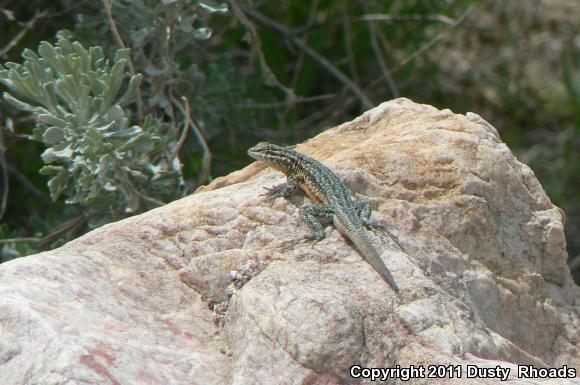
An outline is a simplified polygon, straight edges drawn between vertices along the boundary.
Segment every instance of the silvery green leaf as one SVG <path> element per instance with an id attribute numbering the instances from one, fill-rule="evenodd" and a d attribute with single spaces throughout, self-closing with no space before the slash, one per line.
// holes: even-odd
<path id="1" fill-rule="evenodd" d="M 128 214 L 134 213 L 138 211 L 140 204 L 140 200 L 139 196 L 135 194 L 131 194 L 127 199 L 127 203 L 125 208 L 125 212 Z"/>
<path id="2" fill-rule="evenodd" d="M 49 43 L 45 41 L 42 41 L 39 46 L 38 52 L 39 52 L 40 57 L 47 61 L 50 66 L 54 67 L 59 67 L 57 57 L 57 53 L 55 48 Z"/>
<path id="3" fill-rule="evenodd" d="M 113 60 L 115 62 L 121 61 L 125 61 L 130 58 L 129 57 L 130 50 L 128 49 L 121 49 L 117 50 Z"/>
<path id="4" fill-rule="evenodd" d="M 73 155 L 73 150 L 70 145 L 63 149 L 58 151 L 51 147 L 46 149 L 41 155 L 41 157 L 45 163 L 52 163 L 56 161 L 70 161 Z"/>
<path id="5" fill-rule="evenodd" d="M 73 34 L 70 30 L 64 29 L 62 29 L 58 31 L 56 35 L 57 40 L 68 39 L 73 39 Z"/>
<path id="6" fill-rule="evenodd" d="M 102 58 L 95 61 L 94 68 L 98 70 L 103 68 L 106 67 L 107 60 L 104 58 Z"/>
<path id="7" fill-rule="evenodd" d="M 130 180 L 126 179 L 118 185 L 121 191 L 125 198 L 126 204 L 125 211 L 129 213 L 136 212 L 139 208 L 140 204 L 140 200 L 138 196 L 135 192 L 135 188 L 132 186 Z"/>
<path id="8" fill-rule="evenodd" d="M 6 62 L 5 64 L 4 62 L 4 67 L 10 70 L 16 70 L 21 67 L 20 66 L 19 64 L 12 62 Z"/>
<path id="9" fill-rule="evenodd" d="M 14 122 L 12 118 L 8 117 L 5 118 L 4 126 L 10 133 L 14 134 Z"/>
<path id="10" fill-rule="evenodd" d="M 68 74 L 63 77 L 63 83 L 62 81 L 63 88 L 66 92 L 68 96 L 69 100 L 69 104 L 72 106 L 77 106 L 80 101 L 80 97 L 82 93 L 81 87 L 76 80 L 74 74 Z"/>
<path id="11" fill-rule="evenodd" d="M 142 153 L 148 153 L 154 149 L 154 144 L 148 136 L 144 135 L 140 135 L 132 138 L 125 143 L 125 145 L 121 146 L 120 149 L 130 148 L 135 151 Z"/>
<path id="12" fill-rule="evenodd" d="M 52 200 L 56 201 L 66 187 L 66 177 L 67 175 L 65 171 L 61 171 L 54 177 L 49 180 L 48 185 Z"/>
<path id="13" fill-rule="evenodd" d="M 36 110 L 36 107 L 21 101 L 10 94 L 4 91 L 3 95 L 4 99 L 15 108 L 20 109 L 26 111 L 30 111 L 32 112 Z"/>
<path id="14" fill-rule="evenodd" d="M 76 106 L 76 98 L 74 94 L 74 90 L 71 90 L 70 84 L 67 85 L 66 78 L 68 76 L 70 80 L 73 75 L 65 75 L 65 77 L 56 80 L 54 84 L 56 91 L 66 104 L 66 107 L 70 108 Z"/>
<path id="15" fill-rule="evenodd" d="M 102 190 L 103 190 L 103 186 L 97 180 L 93 179 L 88 180 L 87 178 L 87 184 L 89 187 L 89 193 L 85 196 L 83 201 L 85 204 L 89 204 L 92 200 L 100 195 Z"/>
<path id="16" fill-rule="evenodd" d="M 114 121 L 119 120 L 125 117 L 125 113 L 123 109 L 117 104 L 112 106 L 110 110 L 104 115 L 104 118 L 109 121 Z"/>
<path id="17" fill-rule="evenodd" d="M 122 117 L 124 118 L 119 119 L 116 121 L 115 130 L 120 131 L 125 131 L 128 129 L 129 119 L 126 117 Z"/>
<path id="18" fill-rule="evenodd" d="M 40 174 L 43 175 L 53 175 L 63 170 L 63 168 L 62 166 L 52 165 L 45 165 L 47 166 L 43 166 L 39 171 Z"/>
<path id="19" fill-rule="evenodd" d="M 182 32 L 187 33 L 191 32 L 193 29 L 193 25 L 194 17 L 188 16 L 181 16 L 179 22 L 178 27 Z"/>
<path id="20" fill-rule="evenodd" d="M 207 12 L 212 13 L 224 14 L 228 12 L 228 6 L 226 3 L 222 3 L 216 4 L 215 3 L 204 0 L 198 4 L 199 7 Z"/>
<path id="21" fill-rule="evenodd" d="M 7 20 L 11 21 L 15 21 L 16 19 L 14 15 L 14 12 L 10 10 L 6 9 L 1 9 L 0 11 L 4 16 Z"/>
<path id="22" fill-rule="evenodd" d="M 142 79 L 142 75 L 141 74 L 137 74 L 137 75 L 131 77 L 126 91 L 124 95 L 120 98 L 118 102 L 120 105 L 124 105 L 131 101 L 135 97 L 137 93 Z"/>
<path id="23" fill-rule="evenodd" d="M 66 121 L 59 118 L 51 114 L 38 114 L 35 121 L 45 124 L 49 126 L 54 126 L 65 127 L 67 123 Z"/>
<path id="24" fill-rule="evenodd" d="M 95 79 L 94 76 L 91 76 L 90 72 L 85 72 L 80 74 L 79 80 L 82 84 L 86 86 L 94 92 Z"/>
<path id="25" fill-rule="evenodd" d="M 22 78 L 22 77 L 18 70 L 10 70 L 6 72 L 6 78 L 4 78 L 5 84 L 11 88 L 11 89 L 19 92 L 19 91 L 21 87 L 20 82 Z"/>
<path id="26" fill-rule="evenodd" d="M 10 80 L 8 71 L 0 71 L 0 83 L 4 84 L 6 87 L 12 90 L 15 90 L 17 86 L 16 85 L 14 81 L 14 80 L 11 79 Z"/>
<path id="27" fill-rule="evenodd" d="M 133 137 L 143 132 L 142 128 L 138 126 L 133 126 L 125 130 L 120 130 L 108 133 L 105 133 L 103 136 L 107 138 L 124 138 Z"/>
<path id="28" fill-rule="evenodd" d="M 117 186 L 113 182 L 109 181 L 103 185 L 103 189 L 108 192 L 114 192 L 118 190 Z"/>
<path id="29" fill-rule="evenodd" d="M 159 176 L 160 171 L 160 167 L 159 167 L 156 165 L 149 163 L 148 166 L 150 172 L 154 179 Z"/>
<path id="30" fill-rule="evenodd" d="M 51 111 L 55 111 L 55 107 L 58 103 L 57 99 L 56 98 L 54 84 L 52 81 L 48 81 L 50 82 L 45 83 L 42 87 L 44 99 L 44 105 Z"/>
<path id="31" fill-rule="evenodd" d="M 78 57 L 79 61 L 79 69 L 84 72 L 88 71 L 90 68 L 90 59 L 88 51 L 84 48 L 80 42 L 76 41 L 72 44 L 74 51 Z"/>
<path id="32" fill-rule="evenodd" d="M 38 125 L 37 125 L 33 128 L 32 135 L 30 135 L 29 139 L 32 140 L 40 142 L 42 142 L 42 136 L 44 132 L 44 127 L 40 124 Z"/>
<path id="33" fill-rule="evenodd" d="M 73 46 L 71 42 L 66 38 L 63 38 L 59 39 L 56 45 L 60 54 L 63 55 L 69 54 L 73 52 Z"/>
<path id="34" fill-rule="evenodd" d="M 33 51 L 27 48 L 25 48 L 22 53 L 21 56 L 28 61 L 33 62 L 38 62 L 40 59 L 40 57 Z"/>
<path id="35" fill-rule="evenodd" d="M 132 178 L 136 179 L 137 181 L 146 182 L 148 179 L 146 175 L 139 171 L 130 169 L 129 172 Z"/>
<path id="36" fill-rule="evenodd" d="M 201 27 L 196 29 L 193 35 L 195 39 L 202 40 L 206 40 L 210 38 L 212 34 L 212 32 L 210 28 L 205 27 Z"/>
<path id="37" fill-rule="evenodd" d="M 65 138 L 64 130 L 59 127 L 54 126 L 50 127 L 44 132 L 43 137 L 43 142 L 48 145 L 54 145 L 59 143 L 63 141 Z M 46 116 L 51 116 L 49 115 L 43 115 Z"/>
<path id="38" fill-rule="evenodd" d="M 34 81 L 36 87 L 41 80 L 42 74 L 42 70 L 38 64 L 38 62 L 26 61 L 23 66 L 31 79 Z"/>
<path id="39" fill-rule="evenodd" d="M 39 96 L 37 90 L 36 85 L 34 81 L 31 77 L 28 76 L 18 79 L 19 81 L 17 91 L 21 93 L 25 97 L 37 102 L 39 101 Z"/>
<path id="40" fill-rule="evenodd" d="M 97 78 L 93 86 L 93 90 L 94 94 L 103 100 L 103 107 L 109 108 L 112 104 L 112 100 L 108 99 L 110 98 L 105 98 L 105 96 L 104 95 L 108 93 L 109 88 L 109 84 L 101 78 Z M 105 110 L 101 110 L 100 112 L 101 114 L 105 112 Z"/>
<path id="41" fill-rule="evenodd" d="M 89 67 L 94 69 L 98 67 L 97 63 L 99 63 L 104 59 L 104 55 L 102 47 L 98 46 L 94 47 L 90 47 L 89 50 L 89 54 L 91 66 Z"/>
<path id="42" fill-rule="evenodd" d="M 105 110 L 104 105 L 104 101 L 101 97 L 97 97 L 93 99 L 92 108 L 93 106 L 93 115 L 87 124 L 91 124 L 91 120 L 93 120 L 104 113 Z"/>
<path id="43" fill-rule="evenodd" d="M 106 154 L 101 156 L 100 155 L 99 159 L 95 172 L 96 175 L 102 175 L 106 174 L 110 170 L 112 166 L 113 160 L 110 154 Z"/>
<path id="44" fill-rule="evenodd" d="M 119 91 L 125 76 L 125 70 L 126 60 L 118 60 L 110 71 L 111 77 L 109 87 L 109 93 L 108 97 L 111 103 Z"/>

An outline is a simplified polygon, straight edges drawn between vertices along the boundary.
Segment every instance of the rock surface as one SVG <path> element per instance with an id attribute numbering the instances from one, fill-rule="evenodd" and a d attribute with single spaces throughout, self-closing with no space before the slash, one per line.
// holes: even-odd
<path id="1" fill-rule="evenodd" d="M 467 365 L 511 368 L 510 384 L 580 384 L 577 379 L 517 379 L 517 365 L 576 370 L 580 375 L 580 289 L 573 284 L 567 267 L 562 212 L 551 203 L 531 170 L 516 160 L 492 126 L 476 114 L 459 115 L 399 98 L 374 108 L 357 119 L 325 132 L 296 149 L 320 160 L 337 172 L 356 197 L 372 201 L 374 219 L 397 231 L 404 253 L 379 233 L 371 235 L 402 290 L 398 297 L 337 231 L 327 229 L 328 237 L 315 245 L 303 243 L 287 248 L 287 244 L 308 231 L 298 218 L 298 209 L 307 199 L 299 196 L 266 202 L 260 194 L 268 187 L 284 181 L 283 175 L 258 163 L 219 179 L 186 198 L 147 213 L 100 228 L 58 249 L 0 265 L 0 384 L 348 384 L 358 382 L 349 375 L 351 365 L 380 368 L 437 365 L 461 365 L 462 378 L 414 379 L 407 384 L 501 384 L 500 378 L 467 378 Z"/>

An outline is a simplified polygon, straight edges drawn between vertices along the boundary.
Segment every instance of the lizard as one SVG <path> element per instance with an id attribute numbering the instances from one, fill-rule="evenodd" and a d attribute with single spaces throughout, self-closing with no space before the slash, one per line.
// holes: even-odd
<path id="1" fill-rule="evenodd" d="M 363 227 L 381 227 L 370 222 L 371 210 L 370 202 L 363 200 L 354 200 L 349 190 L 334 172 L 320 162 L 289 148 L 265 142 L 261 142 L 247 151 L 249 156 L 259 161 L 264 161 L 286 175 L 287 182 L 269 189 L 267 195 L 271 198 L 288 197 L 301 187 L 313 204 L 301 206 L 300 215 L 313 232 L 305 238 L 318 241 L 324 238 L 323 224 L 333 224 L 341 234 L 349 238 L 370 265 L 380 274 L 383 279 L 397 294 L 400 290 L 391 273 L 382 260 L 379 253 L 366 233 Z"/>

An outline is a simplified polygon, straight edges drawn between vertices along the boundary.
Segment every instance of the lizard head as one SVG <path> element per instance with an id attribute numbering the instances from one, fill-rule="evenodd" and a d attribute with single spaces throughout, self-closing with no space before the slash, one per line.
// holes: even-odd
<path id="1" fill-rule="evenodd" d="M 266 142 L 261 142 L 248 150 L 247 152 L 249 156 L 257 160 L 262 160 L 267 162 L 276 168 L 282 171 L 286 171 L 292 168 L 295 163 L 298 154 L 293 150 L 280 146 Z"/>

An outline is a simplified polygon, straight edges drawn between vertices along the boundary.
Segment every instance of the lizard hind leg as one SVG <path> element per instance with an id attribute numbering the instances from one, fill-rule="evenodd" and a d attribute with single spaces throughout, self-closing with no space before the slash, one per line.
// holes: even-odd
<path id="1" fill-rule="evenodd" d="M 353 200 L 353 203 L 358 214 L 362 222 L 365 227 L 371 230 L 377 230 L 384 231 L 384 226 L 376 222 L 370 220 L 371 216 L 372 210 L 370 203 L 366 200 Z"/>
<path id="2" fill-rule="evenodd" d="M 371 215 L 372 209 L 369 201 L 363 200 L 355 200 L 353 202 L 361 220 L 363 224 L 367 229 L 380 232 L 381 234 L 385 234 L 397 245 L 400 250 L 404 250 L 403 249 L 399 242 L 398 238 L 393 234 L 383 225 L 377 222 L 371 221 Z"/>
<path id="3" fill-rule="evenodd" d="M 316 243 L 324 238 L 324 225 L 330 224 L 334 221 L 332 219 L 333 213 L 329 206 L 318 204 L 312 204 L 310 205 L 305 205 L 300 208 L 300 216 L 312 231 L 312 232 L 298 239 L 285 243 L 282 250 L 287 250 L 304 241 L 313 241 Z"/>
<path id="4" fill-rule="evenodd" d="M 319 241 L 324 238 L 324 229 L 323 225 L 327 225 L 333 222 L 333 211 L 329 206 L 321 204 L 312 204 L 310 205 L 305 205 L 300 208 L 300 215 L 312 231 L 313 232 L 305 237 L 310 240 Z"/>

